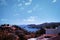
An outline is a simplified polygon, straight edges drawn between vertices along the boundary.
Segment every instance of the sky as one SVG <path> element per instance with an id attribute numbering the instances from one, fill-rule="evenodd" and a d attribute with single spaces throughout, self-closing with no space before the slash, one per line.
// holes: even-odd
<path id="1" fill-rule="evenodd" d="M 0 24 L 39 24 L 47 22 L 60 22 L 60 0 L 0 0 Z"/>

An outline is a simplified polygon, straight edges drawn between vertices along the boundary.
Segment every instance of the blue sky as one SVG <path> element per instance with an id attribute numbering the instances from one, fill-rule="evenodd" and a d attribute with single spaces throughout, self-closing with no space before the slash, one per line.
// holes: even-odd
<path id="1" fill-rule="evenodd" d="M 60 0 L 0 0 L 0 24 L 6 24 L 4 23 L 13 24 L 39 24 L 47 22 L 60 22 Z"/>

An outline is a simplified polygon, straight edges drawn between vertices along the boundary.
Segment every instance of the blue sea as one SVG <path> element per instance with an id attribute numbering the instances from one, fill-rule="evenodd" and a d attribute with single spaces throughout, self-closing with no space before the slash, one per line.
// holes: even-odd
<path id="1" fill-rule="evenodd" d="M 30 28 L 30 26 L 26 25 L 20 25 L 20 27 L 28 31 L 29 32 L 35 32 L 39 30 L 41 29 L 35 28 Z"/>

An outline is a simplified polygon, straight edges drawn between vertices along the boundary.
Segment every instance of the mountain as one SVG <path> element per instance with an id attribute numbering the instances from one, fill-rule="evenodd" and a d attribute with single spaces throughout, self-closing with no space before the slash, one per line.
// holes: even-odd
<path id="1" fill-rule="evenodd" d="M 29 32 L 35 32 L 41 29 L 42 28 L 46 28 L 44 27 L 50 28 L 50 27 L 54 28 L 60 26 L 60 22 L 50 22 L 52 23 L 48 23 L 38 24 L 39 25 L 34 24 L 24 25 L 20 25 L 20 27 L 28 31 Z"/>

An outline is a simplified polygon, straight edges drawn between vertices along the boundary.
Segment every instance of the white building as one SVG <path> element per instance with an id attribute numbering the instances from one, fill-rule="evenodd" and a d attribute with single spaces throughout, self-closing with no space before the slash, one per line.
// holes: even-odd
<path id="1" fill-rule="evenodd" d="M 49 29 L 45 28 L 46 32 L 46 34 L 56 34 L 60 33 L 60 26 L 56 27 L 55 29 L 51 28 Z"/>

